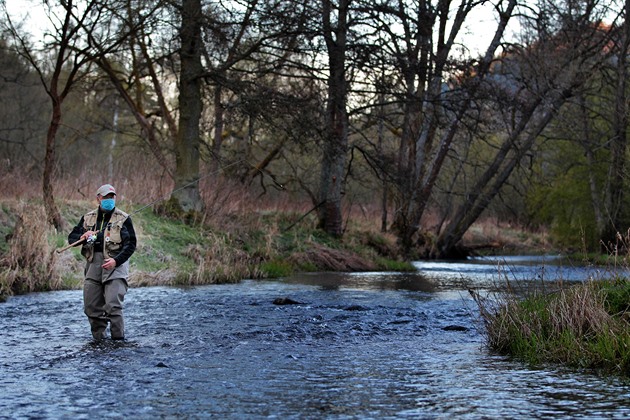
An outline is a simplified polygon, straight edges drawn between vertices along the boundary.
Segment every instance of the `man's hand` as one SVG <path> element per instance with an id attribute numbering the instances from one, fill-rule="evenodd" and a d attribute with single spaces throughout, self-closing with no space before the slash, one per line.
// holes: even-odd
<path id="1" fill-rule="evenodd" d="M 93 235 L 97 233 L 96 231 L 90 231 L 92 230 L 85 232 L 81 237 L 82 240 L 86 240 Z"/>
<path id="2" fill-rule="evenodd" d="M 102 263 L 102 268 L 106 270 L 111 270 L 115 268 L 116 267 L 116 263 L 115 259 L 111 258 L 106 258 L 108 259 L 105 259 L 103 265 Z"/>

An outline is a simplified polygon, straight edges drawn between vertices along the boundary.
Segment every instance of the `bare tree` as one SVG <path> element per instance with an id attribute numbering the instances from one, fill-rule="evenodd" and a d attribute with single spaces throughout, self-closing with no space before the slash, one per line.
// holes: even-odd
<path id="1" fill-rule="evenodd" d="M 126 16 L 120 24 L 125 28 L 130 54 L 130 75 L 121 71 L 127 63 L 118 63 L 116 50 L 105 50 L 104 46 L 93 40 L 100 54 L 92 58 L 107 75 L 142 129 L 151 150 L 163 168 L 174 179 L 173 204 L 185 211 L 203 209 L 198 185 L 200 156 L 200 121 L 202 110 L 202 95 L 201 88 L 203 72 L 201 57 L 203 46 L 201 35 L 203 16 L 200 0 L 185 0 L 177 10 L 181 19 L 179 30 L 179 60 L 175 60 L 176 52 L 168 49 L 161 56 L 152 56 L 149 47 L 150 30 L 155 28 L 153 18 L 175 12 L 164 3 L 159 1 L 152 4 L 145 4 L 136 10 L 129 1 L 125 6 Z M 160 78 L 157 67 L 167 67 L 166 63 L 179 65 L 178 108 L 169 106 L 169 99 L 165 92 L 168 78 L 175 76 L 176 71 L 166 71 L 166 77 Z M 173 145 L 175 160 L 174 172 L 165 151 Z M 148 98 L 143 90 L 145 77 L 153 89 Z M 147 108 L 146 102 L 156 102 L 158 110 Z M 161 118 L 164 124 L 155 124 L 154 118 Z M 161 133 L 161 127 L 166 127 L 165 133 Z M 134 80 L 132 85 L 126 80 Z"/>
<path id="2" fill-rule="evenodd" d="M 348 117 L 346 108 L 347 94 L 348 90 L 346 76 L 346 54 L 348 31 L 348 23 L 351 0 L 339 0 L 335 11 L 332 0 L 322 0 L 322 32 L 326 45 L 328 55 L 329 73 L 327 84 L 326 130 L 320 180 L 320 200 L 322 206 L 318 213 L 320 226 L 329 234 L 340 236 L 343 232 L 343 223 L 341 207 L 341 201 L 344 179 L 344 173 L 348 149 Z"/>
<path id="3" fill-rule="evenodd" d="M 458 138 L 463 117 L 474 104 L 476 92 L 487 73 L 499 47 L 508 22 L 513 15 L 517 2 L 513 0 L 499 1 L 495 6 L 499 18 L 495 34 L 484 55 L 475 62 L 455 58 L 458 37 L 472 10 L 485 3 L 468 0 L 462 0 L 456 4 L 446 1 L 430 2 L 426 1 L 410 2 L 382 1 L 372 5 L 367 2 L 364 9 L 369 11 L 371 24 L 382 39 L 378 41 L 379 49 L 375 50 L 384 63 L 392 63 L 389 70 L 398 76 L 398 82 L 391 91 L 392 99 L 399 103 L 402 115 L 399 125 L 400 141 L 398 151 L 398 166 L 395 176 L 396 206 L 393 227 L 404 249 L 409 251 L 416 245 L 422 219 L 434 194 L 434 188 L 454 143 Z M 446 81 L 455 74 L 469 71 L 474 68 L 475 76 L 466 86 L 467 94 L 449 93 L 449 88 L 461 91 L 463 86 L 449 86 Z M 396 91 L 396 86 L 402 86 L 401 92 Z"/>
<path id="4" fill-rule="evenodd" d="M 530 152 L 535 142 L 567 101 L 580 91 L 609 57 L 605 47 L 609 39 L 607 31 L 593 23 L 595 9 L 586 7 L 555 17 L 560 22 L 557 29 L 552 26 L 546 26 L 542 39 L 504 58 L 500 65 L 496 65 L 492 73 L 479 87 L 486 92 L 499 93 L 504 98 L 491 107 L 493 114 L 499 115 L 495 110 L 499 107 L 505 115 L 505 136 L 496 146 L 496 151 L 489 160 L 486 167 L 466 192 L 465 198 L 451 216 L 449 222 L 439 235 L 432 251 L 435 257 L 458 256 L 458 244 L 467 230 L 482 213 L 506 183 L 512 173 Z M 550 11 L 544 10 L 541 15 Z"/>
<path id="5" fill-rule="evenodd" d="M 72 0 L 62 3 L 60 10 L 61 14 L 59 19 L 47 1 L 43 6 L 47 7 L 50 20 L 54 27 L 53 31 L 50 35 L 51 41 L 45 46 L 45 50 L 53 52 L 50 72 L 47 66 L 43 51 L 38 53 L 35 49 L 11 22 L 11 17 L 7 14 L 7 19 L 20 54 L 25 57 L 39 75 L 41 81 L 51 101 L 51 117 L 46 136 L 46 141 L 42 188 L 44 203 L 48 220 L 58 231 L 64 229 L 64 223 L 55 202 L 55 198 L 53 180 L 55 167 L 56 137 L 62 121 L 62 104 L 76 83 L 86 76 L 90 70 L 90 61 L 87 52 L 91 48 L 81 40 L 80 32 L 84 27 L 94 31 L 100 23 L 98 19 L 104 6 L 100 1 L 95 0 L 85 2 L 80 9 Z"/>
<path id="6" fill-rule="evenodd" d="M 181 63 L 179 91 L 179 120 L 178 131 L 175 143 L 176 169 L 175 174 L 175 188 L 173 196 L 184 211 L 192 210 L 199 211 L 202 207 L 197 180 L 199 179 L 199 148 L 200 140 L 199 127 L 202 110 L 201 79 L 203 72 L 201 61 L 201 54 L 203 47 L 201 35 L 202 23 L 202 15 L 201 0 L 183 0 L 181 12 L 181 27 L 180 31 L 181 43 L 180 59 Z"/>

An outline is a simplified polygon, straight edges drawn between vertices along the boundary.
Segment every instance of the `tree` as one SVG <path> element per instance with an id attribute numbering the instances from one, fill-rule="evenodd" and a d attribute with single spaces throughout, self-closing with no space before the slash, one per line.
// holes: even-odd
<path id="1" fill-rule="evenodd" d="M 8 13 L 9 27 L 15 41 L 15 49 L 26 59 L 36 72 L 50 99 L 52 106 L 52 113 L 46 137 L 46 148 L 42 181 L 44 202 L 49 222 L 57 229 L 63 229 L 63 221 L 55 204 L 53 179 L 56 166 L 56 144 L 63 117 L 63 106 L 70 93 L 85 83 L 94 79 L 95 74 L 93 64 L 116 52 L 133 29 L 125 30 L 116 30 L 118 10 L 124 10 L 128 4 L 126 0 L 114 1 L 85 0 L 78 2 L 72 0 L 60 2 L 43 2 L 51 25 L 44 35 L 45 41 L 38 47 L 30 42 L 10 20 Z"/>
<path id="2" fill-rule="evenodd" d="M 587 81 L 566 104 L 540 138 L 541 158 L 537 166 L 536 175 L 531 192 L 533 213 L 537 220 L 551 227 L 554 240 L 561 245 L 573 246 L 579 244 L 589 251 L 603 250 L 610 251 L 618 249 L 618 232 L 623 232 L 628 222 L 628 197 L 623 191 L 627 185 L 625 156 L 627 152 L 625 141 L 627 123 L 622 122 L 628 116 L 624 103 L 628 88 L 623 81 L 625 69 L 622 57 L 626 56 L 624 42 L 626 28 L 625 9 L 617 16 L 621 22 L 610 25 L 598 24 L 597 19 L 592 19 L 591 27 L 586 30 L 592 33 L 590 42 L 594 50 L 601 53 L 601 61 L 593 68 Z"/>
<path id="3" fill-rule="evenodd" d="M 181 41 L 181 47 L 180 58 L 181 64 L 179 90 L 179 121 L 175 147 L 176 164 L 174 197 L 184 211 L 193 210 L 198 211 L 202 208 L 198 185 L 199 173 L 199 148 L 200 140 L 199 127 L 202 110 L 201 79 L 203 72 L 201 61 L 201 54 L 203 46 L 201 35 L 202 21 L 201 0 L 183 0 L 181 15 L 182 20 L 180 33 Z"/>
<path id="4" fill-rule="evenodd" d="M 0 39 L 0 113 L 3 117 L 0 121 L 0 154 L 2 161 L 3 179 L 7 180 L 10 173 L 16 171 L 22 176 L 32 177 L 32 170 L 39 168 L 43 158 L 40 147 L 44 138 L 49 121 L 46 114 L 48 97 L 44 91 L 37 75 L 23 58 L 19 56 L 4 39 Z M 17 191 L 21 186 L 13 182 L 5 182 L 5 188 L 12 185 Z"/>
<path id="5" fill-rule="evenodd" d="M 509 123 L 505 138 L 497 146 L 497 150 L 486 169 L 466 193 L 466 198 L 452 216 L 448 225 L 437 238 L 435 249 L 436 255 L 442 255 L 455 248 L 465 232 L 486 208 L 507 181 L 512 173 L 528 154 L 539 137 L 564 105 L 581 91 L 607 60 L 609 55 L 605 47 L 609 41 L 608 30 L 593 23 L 596 11 L 593 7 L 575 8 L 570 3 L 564 11 L 555 17 L 559 22 L 557 26 L 551 25 L 546 26 L 538 39 L 513 57 L 504 59 L 501 64 L 501 75 L 508 77 L 505 81 L 502 77 L 486 78 L 485 88 L 493 92 L 507 92 L 506 98 L 512 105 L 502 101 L 501 109 L 508 112 Z M 545 9 L 538 17 L 549 16 Z M 492 76 L 500 76 L 496 70 Z"/>
<path id="6" fill-rule="evenodd" d="M 219 4 L 207 5 L 201 14 L 187 15 L 192 13 L 188 4 L 173 8 L 157 3 L 144 12 L 129 7 L 124 23 L 130 34 L 126 50 L 102 56 L 97 62 L 109 77 L 142 128 L 150 148 L 162 166 L 175 179 L 174 197 L 183 202 L 197 202 L 186 206 L 184 210 L 200 208 L 198 185 L 200 162 L 204 159 L 209 162 L 210 173 L 215 173 L 221 159 L 223 139 L 226 134 L 238 132 L 240 128 L 226 126 L 225 119 L 227 114 L 234 121 L 239 114 L 252 115 L 249 131 L 253 137 L 255 115 L 269 113 L 273 96 L 265 86 L 266 74 L 280 67 L 284 57 L 269 59 L 275 52 L 284 48 L 278 40 L 284 38 L 291 39 L 293 35 L 285 29 L 293 23 L 287 12 L 278 25 L 273 26 L 276 10 L 275 1 L 251 0 L 244 10 L 233 5 Z M 180 16 L 179 33 L 172 33 L 161 22 Z M 172 87 L 169 82 L 177 78 L 178 101 L 173 101 L 167 93 Z M 257 30 L 258 26 L 272 27 L 268 33 Z M 175 155 L 175 169 L 169 160 L 171 150 Z M 266 55 L 262 53 L 264 47 L 272 51 Z M 203 140 L 213 138 L 212 144 Z M 180 41 L 173 43 L 169 36 Z M 212 127 L 207 123 L 214 119 Z"/>
<path id="7" fill-rule="evenodd" d="M 341 201 L 344 179 L 344 173 L 348 148 L 348 117 L 346 107 L 347 95 L 346 66 L 346 54 L 348 31 L 348 23 L 351 0 L 340 0 L 335 11 L 332 0 L 322 0 L 322 32 L 328 55 L 329 75 L 327 79 L 327 98 L 324 147 L 322 161 L 320 183 L 320 198 L 321 208 L 318 212 L 319 216 L 319 226 L 330 235 L 341 236 L 343 232 L 342 205 Z"/>
<path id="8" fill-rule="evenodd" d="M 80 30 L 84 27 L 95 30 L 99 23 L 98 16 L 104 5 L 97 1 L 88 1 L 80 11 L 72 0 L 63 2 L 61 19 L 57 21 L 51 20 L 54 26 L 54 31 L 51 35 L 53 41 L 46 47 L 56 52 L 53 56 L 51 73 L 48 73 L 43 59 L 39 57 L 33 47 L 11 22 L 11 17 L 6 13 L 10 29 L 16 43 L 16 47 L 20 54 L 27 59 L 39 75 L 41 81 L 50 99 L 52 111 L 45 142 L 46 148 L 42 181 L 42 188 L 44 203 L 48 220 L 57 230 L 62 230 L 65 225 L 56 205 L 53 182 L 55 166 L 55 148 L 56 138 L 62 119 L 62 106 L 64 102 L 74 85 L 90 71 L 90 61 L 85 53 L 90 48 L 80 40 Z M 51 7 L 48 6 L 49 16 L 52 16 Z"/>
<path id="9" fill-rule="evenodd" d="M 150 30 L 155 29 L 154 18 L 162 14 L 168 15 L 170 10 L 161 2 L 144 4 L 138 9 L 134 9 L 129 1 L 125 7 L 126 19 L 122 23 L 129 35 L 126 39 L 132 57 L 130 75 L 125 75 L 124 70 L 126 63 L 117 64 L 110 59 L 119 51 L 113 50 L 106 51 L 97 41 L 93 43 L 98 46 L 100 54 L 92 58 L 106 74 L 142 128 L 151 150 L 164 169 L 174 180 L 172 203 L 176 208 L 185 211 L 198 211 L 203 209 L 198 187 L 200 154 L 200 121 L 202 113 L 202 97 L 201 86 L 203 74 L 201 59 L 203 44 L 201 33 L 203 18 L 200 0 L 185 0 L 178 10 L 181 20 L 179 31 L 180 42 L 179 51 L 179 82 L 178 86 L 179 122 L 174 115 L 176 110 L 169 106 L 169 101 L 165 93 L 168 77 L 174 75 L 166 70 L 166 77 L 160 78 L 157 67 L 169 67 L 160 63 L 176 64 L 174 51 L 169 50 L 154 58 L 149 50 Z M 173 145 L 175 157 L 175 167 L 174 171 L 164 151 L 168 149 L 169 143 Z M 164 121 L 165 132 L 161 134 L 159 126 L 150 120 L 159 117 Z M 154 90 L 146 94 L 144 80 L 145 76 L 149 79 L 149 84 Z M 157 102 L 158 110 L 147 109 L 147 103 Z M 132 80 L 131 84 L 125 80 Z"/>
<path id="10" fill-rule="evenodd" d="M 170 36 L 169 32 L 165 35 L 160 23 L 170 17 L 171 9 L 161 0 L 142 2 L 133 7 L 137 3 L 128 0 L 120 7 L 119 21 L 114 23 L 121 28 L 120 32 L 127 34 L 116 49 L 108 49 L 88 33 L 91 43 L 98 52 L 91 58 L 107 77 L 111 85 L 118 94 L 141 129 L 143 139 L 163 170 L 170 178 L 174 178 L 172 165 L 168 151 L 170 144 L 174 144 L 177 133 L 177 123 L 166 92 L 170 87 L 167 81 L 175 76 L 169 69 L 160 73 L 161 69 L 173 67 L 174 53 L 166 41 L 162 41 L 150 52 L 151 39 L 160 36 Z"/>
<path id="11" fill-rule="evenodd" d="M 400 135 L 397 166 L 395 177 L 396 207 L 393 227 L 404 249 L 409 252 L 416 244 L 422 220 L 434 194 L 434 189 L 445 162 L 460 132 L 462 119 L 475 103 L 476 92 L 487 73 L 515 7 L 516 1 L 501 1 L 496 4 L 499 18 L 495 35 L 486 52 L 475 65 L 467 60 L 458 60 L 453 56 L 459 34 L 471 11 L 484 3 L 463 0 L 452 8 L 449 1 L 425 2 L 404 2 L 383 1 L 376 4 L 370 11 L 375 33 L 386 35 L 374 51 L 384 51 L 382 59 L 384 63 L 394 63 L 391 67 L 400 82 L 392 86 L 402 86 L 402 92 L 391 91 L 401 108 Z M 449 93 L 449 86 L 445 83 L 453 74 L 467 72 L 474 67 L 475 76 L 465 85 L 452 85 L 453 93 Z"/>

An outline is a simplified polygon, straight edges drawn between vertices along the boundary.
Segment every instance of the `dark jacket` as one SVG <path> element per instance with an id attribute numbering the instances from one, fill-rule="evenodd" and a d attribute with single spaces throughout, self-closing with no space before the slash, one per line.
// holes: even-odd
<path id="1" fill-rule="evenodd" d="M 121 231 L 121 235 L 123 243 L 119 253 L 114 258 L 117 266 L 120 266 L 129 259 L 136 249 L 137 242 L 134 228 L 130 216 L 124 222 Z M 107 212 L 103 212 L 99 205 L 96 226 L 90 230 L 98 231 L 96 240 L 94 243 L 94 252 L 103 252 L 104 235 L 103 232 L 109 221 L 114 210 Z M 86 232 L 84 228 L 84 216 L 82 216 L 78 223 L 71 232 L 68 237 L 68 243 L 73 243 L 79 240 L 82 234 Z"/>

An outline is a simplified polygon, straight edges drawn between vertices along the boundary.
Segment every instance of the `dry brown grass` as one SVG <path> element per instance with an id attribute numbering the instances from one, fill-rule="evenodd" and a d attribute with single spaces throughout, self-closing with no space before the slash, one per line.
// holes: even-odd
<path id="1" fill-rule="evenodd" d="M 15 227 L 9 238 L 9 252 L 4 255 L 0 261 L 0 295 L 8 295 L 16 293 L 25 293 L 44 290 L 54 290 L 62 288 L 62 279 L 60 267 L 69 265 L 68 257 L 57 254 L 54 245 L 49 242 L 49 238 L 53 237 L 55 232 L 46 222 L 44 207 L 21 201 L 16 203 L 15 215 L 16 219 Z"/>
<path id="2" fill-rule="evenodd" d="M 517 226 L 511 223 L 499 221 L 495 218 L 488 217 L 479 219 L 465 234 L 463 238 L 463 242 L 465 246 L 471 249 L 484 249 L 510 253 L 525 253 L 547 251 L 553 249 L 549 234 L 543 229 L 536 231 L 527 231 L 520 226 Z"/>
<path id="3" fill-rule="evenodd" d="M 565 331 L 570 330 L 578 337 L 588 338 L 610 329 L 612 324 L 612 317 L 605 309 L 604 303 L 605 297 L 601 290 L 587 285 L 587 287 L 574 287 L 562 291 L 560 298 L 550 300 L 547 310 L 550 313 L 551 335 L 556 337 L 561 335 Z"/>
<path id="4" fill-rule="evenodd" d="M 318 270 L 343 272 L 376 270 L 377 268 L 374 263 L 354 253 L 343 250 L 333 249 L 317 243 L 312 243 L 307 250 L 295 254 L 290 258 L 297 266 L 313 266 Z"/>
<path id="5" fill-rule="evenodd" d="M 263 277 L 260 268 L 261 259 L 257 258 L 242 250 L 232 244 L 230 238 L 220 235 L 212 235 L 211 246 L 204 249 L 198 245 L 191 245 L 185 250 L 184 254 L 192 259 L 196 263 L 196 268 L 193 272 L 185 273 L 181 273 L 178 282 L 189 285 L 223 283 L 234 283 L 246 278 L 254 279 Z"/>
<path id="6" fill-rule="evenodd" d="M 135 155 L 128 158 L 129 162 L 119 162 L 120 170 L 116 171 L 111 179 L 107 177 L 107 172 L 95 167 L 85 168 L 79 173 L 72 176 L 67 174 L 53 179 L 52 184 L 56 200 L 75 201 L 87 200 L 94 203 L 96 189 L 101 185 L 107 183 L 113 184 L 119 193 L 119 198 L 127 203 L 138 204 L 148 203 L 161 197 L 168 197 L 173 187 L 172 180 L 156 166 L 151 163 L 151 159 L 144 159 Z M 35 166 L 12 171 L 0 166 L 0 175 L 4 181 L 0 185 L 0 197 L 4 199 L 18 198 L 23 200 L 42 199 L 42 178 L 41 169 Z"/>
<path id="7" fill-rule="evenodd" d="M 250 185 L 222 176 L 223 172 L 209 173 L 207 168 L 201 167 L 202 178 L 199 183 L 200 193 L 205 206 L 205 210 L 200 221 L 230 231 L 242 230 L 242 220 L 250 221 L 263 212 L 281 212 L 286 214 L 305 215 L 315 206 L 304 194 L 273 189 L 270 180 L 265 178 L 266 190 L 264 195 L 258 180 Z M 119 162 L 120 168 L 112 179 L 106 178 L 103 172 L 94 168 L 84 170 L 80 176 L 59 178 L 53 181 L 55 199 L 69 201 L 86 200 L 94 204 L 96 188 L 104 183 L 111 183 L 117 188 L 120 200 L 125 210 L 168 199 L 174 186 L 173 181 L 150 159 L 140 159 L 136 156 L 129 156 L 125 162 Z M 483 248 L 500 252 L 533 252 L 552 249 L 545 231 L 527 233 L 519 227 L 490 218 L 484 218 L 475 223 L 463 237 L 464 245 L 473 249 Z M 25 171 L 33 175 L 25 175 L 23 171 L 6 172 L 0 170 L 3 180 L 0 186 L 0 198 L 42 199 L 41 176 L 34 167 Z M 343 216 L 346 224 L 350 221 L 354 227 L 380 233 L 381 211 L 379 203 L 361 204 L 348 199 L 344 201 Z M 423 226 L 434 227 L 441 218 L 429 210 L 423 219 Z M 311 223 L 317 217 L 314 212 L 299 223 Z M 237 165 L 228 170 L 239 169 Z M 393 214 L 390 210 L 390 223 Z"/>

